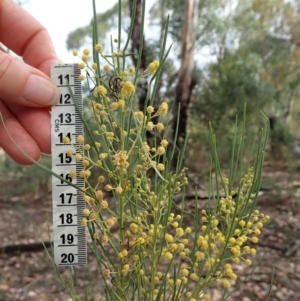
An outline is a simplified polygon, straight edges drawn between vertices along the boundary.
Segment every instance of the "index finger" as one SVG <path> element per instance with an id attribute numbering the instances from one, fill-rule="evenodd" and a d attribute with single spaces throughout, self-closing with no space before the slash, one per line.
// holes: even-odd
<path id="1" fill-rule="evenodd" d="M 11 0 L 0 0 L 0 41 L 17 54 L 23 57 L 23 60 L 28 64 L 40 70 L 49 76 L 50 69 L 51 65 L 58 63 L 57 57 L 54 50 L 50 37 L 46 29 L 25 10 Z"/>

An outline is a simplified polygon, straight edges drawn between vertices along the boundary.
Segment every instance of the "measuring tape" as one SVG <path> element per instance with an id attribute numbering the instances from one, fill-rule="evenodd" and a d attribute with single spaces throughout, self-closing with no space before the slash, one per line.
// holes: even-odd
<path id="1" fill-rule="evenodd" d="M 51 68 L 51 77 L 60 91 L 60 100 L 58 104 L 52 107 L 51 115 L 52 159 L 52 171 L 78 187 L 84 188 L 84 179 L 80 178 L 79 174 L 83 167 L 81 162 L 75 160 L 75 146 L 83 152 L 83 145 L 77 144 L 76 137 L 84 134 L 83 125 L 76 107 L 82 112 L 83 107 L 82 96 L 81 83 L 78 78 L 81 73 L 76 64 L 67 64 L 63 65 L 56 65 Z M 56 264 L 62 266 L 74 266 L 87 264 L 87 249 L 85 227 L 81 225 L 85 204 L 83 197 L 76 188 L 70 186 L 61 179 L 52 176 L 53 219 L 53 226 L 54 256 Z M 64 137 L 68 137 L 71 141 L 67 146 L 63 142 Z M 70 177 L 69 172 L 76 170 L 76 178 Z M 66 153 L 73 149 L 73 155 Z"/>

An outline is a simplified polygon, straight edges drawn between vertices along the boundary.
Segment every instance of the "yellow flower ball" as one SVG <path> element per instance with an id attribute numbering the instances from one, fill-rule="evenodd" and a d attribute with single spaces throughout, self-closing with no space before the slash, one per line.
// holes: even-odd
<path id="1" fill-rule="evenodd" d="M 136 111 L 138 112 L 134 112 L 134 116 L 138 119 L 143 119 L 144 115 L 142 111 Z"/>
<path id="2" fill-rule="evenodd" d="M 163 102 L 159 108 L 158 111 L 159 115 L 163 116 L 167 114 L 166 113 L 168 112 L 168 104 L 165 102 Z"/>
<path id="3" fill-rule="evenodd" d="M 163 123 L 157 123 L 156 128 L 159 132 L 160 131 L 164 130 L 164 126 Z"/>
<path id="4" fill-rule="evenodd" d="M 173 236 L 167 233 L 165 235 L 165 240 L 169 243 L 171 243 L 173 240 Z"/>
<path id="5" fill-rule="evenodd" d="M 101 242 L 103 243 L 107 243 L 109 240 L 108 236 L 107 235 L 103 235 L 101 238 Z M 108 226 L 108 223 L 107 224 Z"/>
<path id="6" fill-rule="evenodd" d="M 174 228 L 174 224 L 177 226 L 175 228 L 177 229 L 175 230 L 176 232 L 176 236 L 178 237 L 182 237 L 184 234 L 184 230 L 181 228 L 177 228 L 178 227 L 178 223 L 177 222 L 173 222 L 172 224 Z"/>
<path id="7" fill-rule="evenodd" d="M 258 241 L 259 241 L 257 237 L 252 237 L 251 241 L 254 243 L 258 243 Z"/>
<path id="8" fill-rule="evenodd" d="M 209 301 L 210 300 L 210 296 L 207 294 L 206 294 L 202 297 L 202 301 Z"/>
<path id="9" fill-rule="evenodd" d="M 101 44 L 96 44 L 94 48 L 96 52 L 102 52 L 103 48 Z"/>
<path id="10" fill-rule="evenodd" d="M 196 282 L 199 281 L 199 276 L 197 274 L 193 273 L 190 274 L 190 279 Z"/>
<path id="11" fill-rule="evenodd" d="M 86 226 L 87 224 L 87 220 L 88 219 L 84 218 L 81 220 L 81 224 L 82 226 Z"/>
<path id="12" fill-rule="evenodd" d="M 226 288 L 230 288 L 231 286 L 230 282 L 229 281 L 225 279 L 223 282 L 223 287 Z"/>
<path id="13" fill-rule="evenodd" d="M 149 121 L 146 126 L 146 128 L 148 131 L 152 131 L 154 127 L 154 125 L 152 121 Z"/>
<path id="14" fill-rule="evenodd" d="M 104 201 L 101 201 L 100 205 L 101 209 L 107 209 L 108 207 L 108 202 L 103 200 Z"/>
<path id="15" fill-rule="evenodd" d="M 135 67 L 131 67 L 130 66 L 129 71 L 131 74 L 135 74 Z"/>
<path id="16" fill-rule="evenodd" d="M 105 269 L 104 271 L 103 269 L 103 274 L 105 278 L 108 278 L 110 275 L 110 270 L 109 269 Z"/>
<path id="17" fill-rule="evenodd" d="M 97 93 L 103 96 L 105 96 L 107 94 L 107 90 L 103 85 L 99 85 L 98 87 L 97 85 L 96 91 Z"/>
<path id="18" fill-rule="evenodd" d="M 86 64 L 84 63 L 79 63 L 78 65 L 78 69 L 82 69 L 81 70 L 85 68 L 86 66 Z"/>
<path id="19" fill-rule="evenodd" d="M 90 51 L 88 49 L 84 49 L 83 52 L 84 55 L 89 55 L 90 53 Z"/>
<path id="20" fill-rule="evenodd" d="M 161 146 L 166 147 L 168 145 L 168 141 L 166 139 L 162 139 L 161 144 L 160 142 Z"/>
<path id="21" fill-rule="evenodd" d="M 123 99 L 119 99 L 118 104 L 118 106 L 122 108 L 125 107 L 125 101 Z"/>
<path id="22" fill-rule="evenodd" d="M 112 190 L 112 186 L 108 184 L 104 187 L 106 191 L 111 191 Z"/>
<path id="23" fill-rule="evenodd" d="M 129 95 L 135 92 L 135 88 L 133 84 L 129 81 L 125 81 L 122 85 L 121 92 L 123 95 Z"/>
<path id="24" fill-rule="evenodd" d="M 97 233 L 93 233 L 93 239 L 98 240 L 99 238 L 99 234 Z"/>
<path id="25" fill-rule="evenodd" d="M 154 107 L 152 106 L 148 106 L 146 110 L 148 114 L 149 113 L 150 114 L 154 112 Z"/>
<path id="26" fill-rule="evenodd" d="M 80 176 L 85 179 L 87 179 L 91 174 L 92 173 L 88 170 L 84 170 L 80 172 Z"/>
<path id="27" fill-rule="evenodd" d="M 151 62 L 148 67 L 149 72 L 152 74 L 154 74 L 158 68 L 159 66 L 159 62 L 160 61 L 156 60 L 152 62 Z"/>
<path id="28" fill-rule="evenodd" d="M 104 65 L 103 68 L 104 71 L 107 72 L 110 70 L 110 66 L 108 65 Z"/>
<path id="29" fill-rule="evenodd" d="M 122 187 L 119 186 L 115 188 L 116 193 L 120 195 L 120 193 L 121 195 L 123 191 Z"/>
<path id="30" fill-rule="evenodd" d="M 173 222 L 172 225 L 174 228 L 178 228 L 179 225 L 178 222 Z M 181 229 L 182 231 L 183 233 L 183 229 Z"/>
<path id="31" fill-rule="evenodd" d="M 165 169 L 164 164 L 160 163 L 157 165 L 157 169 L 160 171 L 163 171 Z"/>
<path id="32" fill-rule="evenodd" d="M 240 226 L 243 227 L 244 227 L 246 223 L 244 222 L 246 221 L 241 220 L 239 223 Z"/>
<path id="33" fill-rule="evenodd" d="M 89 218 L 91 219 L 89 220 L 94 220 L 98 219 L 98 214 L 95 212 L 91 212 Z"/>
<path id="34" fill-rule="evenodd" d="M 83 210 L 83 215 L 85 216 L 89 216 L 90 214 L 90 210 L 86 208 Z"/>
<path id="35" fill-rule="evenodd" d="M 89 56 L 84 54 L 83 54 L 81 58 L 83 62 L 88 62 L 89 58 Z"/>
<path id="36" fill-rule="evenodd" d="M 85 167 L 89 166 L 89 161 L 87 160 L 83 160 L 82 163 L 83 166 Z"/>
<path id="37" fill-rule="evenodd" d="M 183 239 L 182 242 L 184 245 L 188 245 L 188 239 Z"/>
<path id="38" fill-rule="evenodd" d="M 118 107 L 118 102 L 114 102 L 112 103 L 111 104 L 111 108 L 112 110 L 116 110 Z"/>
<path id="39" fill-rule="evenodd" d="M 157 154 L 159 155 L 163 155 L 165 152 L 165 148 L 162 146 L 161 146 L 157 148 Z"/>
<path id="40" fill-rule="evenodd" d="M 165 257 L 169 260 L 171 260 L 173 257 L 172 253 L 170 252 L 166 252 Z"/>
<path id="41" fill-rule="evenodd" d="M 71 140 L 67 137 L 63 137 L 62 141 L 64 145 L 65 144 L 69 144 Z"/>
<path id="42" fill-rule="evenodd" d="M 84 142 L 84 137 L 81 135 L 80 134 L 77 138 L 77 142 L 81 144 Z"/>
<path id="43" fill-rule="evenodd" d="M 100 183 L 104 183 L 105 181 L 105 177 L 104 176 L 100 176 L 99 175 L 98 180 Z"/>
<path id="44" fill-rule="evenodd" d="M 241 260 L 237 257 L 235 257 L 232 259 L 233 263 L 238 264 L 240 261 Z"/>

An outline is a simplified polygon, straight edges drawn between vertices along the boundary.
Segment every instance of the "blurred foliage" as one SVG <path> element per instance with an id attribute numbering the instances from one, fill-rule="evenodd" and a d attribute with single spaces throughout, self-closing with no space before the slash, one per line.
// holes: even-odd
<path id="1" fill-rule="evenodd" d="M 225 32 L 224 20 L 219 17 L 220 10 L 223 6 L 221 0 L 203 0 L 201 1 L 196 1 L 196 6 L 195 8 L 197 16 L 197 28 L 195 28 L 194 36 L 196 49 L 199 49 L 205 45 L 211 44 L 213 36 Z M 184 19 L 185 1 L 179 0 L 159 0 L 155 1 L 150 11 L 150 26 L 155 24 L 164 25 L 157 22 L 161 21 L 165 21 L 168 13 L 170 15 L 169 28 L 169 35 L 176 48 L 181 46 L 183 25 L 186 20 Z M 180 58 L 180 51 L 177 51 L 178 59 Z"/>
<path id="2" fill-rule="evenodd" d="M 261 76 L 261 80 L 270 84 L 276 92 L 272 100 L 272 105 L 267 107 L 271 115 L 282 116 L 287 117 L 292 111 L 290 106 L 293 99 L 299 97 L 300 69 L 300 21 L 299 12 L 300 6 L 299 2 L 293 2 L 281 0 L 254 0 L 248 1 L 239 1 L 234 23 L 236 30 L 239 34 L 239 44 L 249 52 L 258 54 L 262 60 L 264 70 Z"/>
<path id="3" fill-rule="evenodd" d="M 193 84 L 192 98 L 189 107 L 189 135 L 195 144 L 190 147 L 204 152 L 210 148 L 205 137 L 210 121 L 225 150 L 230 143 L 235 118 L 242 113 L 245 102 L 247 104 L 247 120 L 249 124 L 261 125 L 259 115 L 261 110 L 268 116 L 277 120 L 276 127 L 271 128 L 271 140 L 276 142 L 276 147 L 270 149 L 276 152 L 282 147 L 289 147 L 297 142 L 299 124 L 300 106 L 300 2 L 283 0 L 241 0 L 237 1 L 215 0 L 196 1 L 195 9 L 197 20 L 197 26 L 194 33 L 194 67 L 192 72 Z M 164 100 L 169 102 L 171 107 L 175 100 L 176 86 L 181 58 L 182 32 L 185 23 L 184 14 L 184 1 L 178 0 L 155 0 L 149 12 L 149 23 L 145 31 L 147 57 L 148 63 L 156 58 L 167 16 L 170 16 L 169 29 L 169 42 L 173 44 L 171 54 L 166 63 L 156 99 L 156 104 Z M 117 3 L 113 8 L 98 15 L 99 38 L 103 41 L 117 28 Z M 79 28 L 70 34 L 68 40 L 68 49 L 79 48 L 85 45 L 85 39 L 89 38 L 91 23 L 87 27 Z M 123 20 L 129 19 L 128 1 L 120 1 L 128 13 L 123 16 Z"/>
<path id="4" fill-rule="evenodd" d="M 270 117 L 271 127 L 269 148 L 274 158 L 294 159 L 294 155 L 290 150 L 300 137 L 299 129 L 300 103 L 300 2 L 283 0 L 240 0 L 236 1 L 218 0 L 196 1 L 197 27 L 194 34 L 194 66 L 192 73 L 194 86 L 189 109 L 188 142 L 186 163 L 192 169 L 202 170 L 204 174 L 209 169 L 210 145 L 208 127 L 210 121 L 215 132 L 220 150 L 220 161 L 229 162 L 235 120 L 237 115 L 241 118 L 245 102 L 247 106 L 247 132 L 251 146 L 251 136 L 261 124 L 260 110 Z M 173 44 L 171 54 L 165 63 L 155 102 L 157 106 L 163 100 L 169 102 L 171 109 L 175 98 L 177 80 L 181 57 L 182 30 L 184 26 L 184 0 L 155 0 L 149 11 L 148 24 L 145 29 L 147 64 L 157 58 L 167 17 L 170 14 L 168 41 Z M 26 167 L 17 165 L 4 155 L 0 160 L 2 195 L 21 195 L 31 191 L 47 191 L 50 177 L 35 166 Z M 99 39 L 106 46 L 111 38 L 111 34 L 117 30 L 118 22 L 118 2 L 112 8 L 97 15 Z M 78 49 L 91 44 L 92 21 L 85 26 L 75 29 L 68 35 L 67 46 L 69 50 Z M 122 0 L 121 4 L 125 13 L 122 17 L 123 30 L 127 33 L 130 19 L 129 0 Z M 43 157 L 44 164 L 50 166 L 50 157 Z M 93 127 L 92 119 L 87 119 L 91 128 Z M 90 90 L 94 87 L 84 87 L 84 91 Z M 19 180 L 10 185 L 12 178 Z"/>
<path id="5" fill-rule="evenodd" d="M 236 120 L 236 116 L 242 114 L 245 102 L 247 105 L 247 114 L 255 117 L 264 106 L 272 100 L 275 92 L 273 88 L 269 83 L 261 81 L 260 76 L 263 70 L 262 62 L 259 56 L 253 53 L 245 53 L 239 50 L 233 53 L 226 53 L 224 59 L 217 63 L 209 64 L 204 72 L 202 81 L 195 91 L 194 101 L 191 106 L 190 112 L 193 118 L 205 124 L 212 123 L 216 131 L 221 128 L 224 134 L 228 130 L 227 125 L 232 127 L 232 121 Z"/>
<path id="6" fill-rule="evenodd" d="M 81 48 L 85 45 L 89 45 L 91 44 L 93 28 L 93 18 L 88 26 L 78 28 L 73 31 L 69 34 L 66 42 L 67 46 L 67 49 L 72 50 Z M 104 12 L 97 15 L 98 25 L 99 40 L 105 41 L 105 38 L 108 33 L 117 27 L 118 21 L 117 23 L 118 18 L 117 14 L 118 10 L 118 2 L 112 8 Z M 123 7 L 122 10 L 128 12 L 128 2 L 124 0 L 121 2 Z"/>
<path id="7" fill-rule="evenodd" d="M 51 181 L 51 175 L 47 173 L 41 169 L 36 165 L 26 166 L 20 165 L 14 162 L 14 161 L 4 154 L 0 154 L 0 167 L 1 173 L 0 177 L 1 193 L 1 198 L 8 198 L 12 196 L 23 196 L 29 193 L 39 193 L 46 194 L 50 191 Z M 43 156 L 40 162 L 49 168 L 51 168 L 51 156 Z"/>

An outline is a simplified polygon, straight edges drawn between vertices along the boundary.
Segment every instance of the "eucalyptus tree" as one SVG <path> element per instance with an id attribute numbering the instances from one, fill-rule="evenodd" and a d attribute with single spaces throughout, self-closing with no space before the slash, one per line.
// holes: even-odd
<path id="1" fill-rule="evenodd" d="M 168 39 L 172 45 L 172 49 L 171 54 L 165 63 L 164 75 L 161 79 L 158 92 L 155 100 L 157 107 L 163 99 L 169 101 L 172 108 L 173 115 L 172 124 L 174 129 L 178 128 L 178 139 L 174 143 L 181 147 L 186 135 L 188 120 L 188 110 L 193 94 L 194 88 L 199 84 L 200 76 L 200 70 L 203 66 L 197 62 L 199 54 L 204 47 L 209 47 L 215 43 L 215 38 L 220 31 L 224 30 L 222 21 L 220 17 L 220 6 L 223 0 L 158 0 L 154 1 L 149 13 L 149 24 L 145 28 L 145 33 L 143 38 L 141 39 L 139 30 L 141 14 L 141 8 L 142 0 L 135 0 L 136 6 L 135 20 L 131 42 L 131 52 L 136 53 L 141 41 L 143 42 L 142 62 L 140 66 L 143 70 L 154 59 L 158 57 L 159 50 L 165 33 L 167 20 L 169 20 L 167 31 Z M 100 37 L 103 41 L 108 30 L 113 30 L 116 25 L 116 19 L 118 8 L 118 3 L 113 8 L 108 11 L 98 15 L 98 31 L 101 35 Z M 79 48 L 84 44 L 85 40 L 91 38 L 90 35 L 92 23 L 85 27 L 79 28 L 70 33 L 67 42 L 68 49 Z M 126 22 L 132 15 L 133 0 L 121 1 L 125 13 L 123 17 L 125 26 L 123 29 L 127 32 Z M 143 87 L 139 85 L 140 105 L 144 102 L 144 98 L 148 91 L 143 91 Z M 180 119 L 176 118 L 180 107 Z M 135 62 L 135 56 L 132 55 L 133 63 Z"/>

